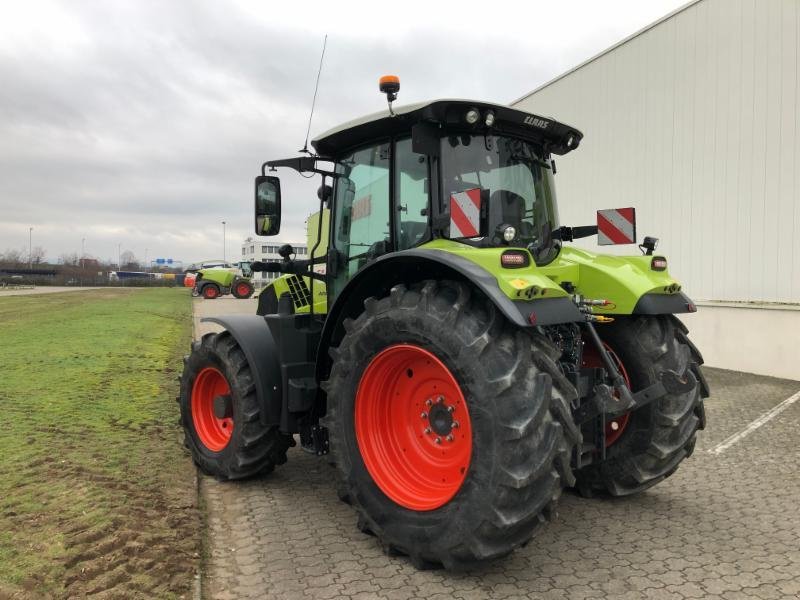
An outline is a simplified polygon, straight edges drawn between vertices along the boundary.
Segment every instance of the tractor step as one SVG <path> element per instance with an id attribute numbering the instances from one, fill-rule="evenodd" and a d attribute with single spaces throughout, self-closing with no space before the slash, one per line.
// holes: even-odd
<path id="1" fill-rule="evenodd" d="M 309 427 L 303 427 L 300 432 L 301 446 L 303 450 L 317 456 L 325 455 L 329 453 L 329 443 L 328 428 L 318 425 L 314 425 Z"/>

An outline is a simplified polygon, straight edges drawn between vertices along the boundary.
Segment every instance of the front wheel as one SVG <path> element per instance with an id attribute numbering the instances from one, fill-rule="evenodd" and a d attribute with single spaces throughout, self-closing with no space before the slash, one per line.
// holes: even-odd
<path id="1" fill-rule="evenodd" d="M 346 325 L 347 333 L 333 353 L 332 371 L 326 384 L 332 456 L 340 474 L 342 495 L 358 510 L 360 528 L 376 535 L 386 550 L 407 554 L 417 567 L 440 566 L 462 570 L 476 563 L 505 555 L 528 541 L 539 526 L 550 518 L 563 487 L 574 483 L 569 460 L 579 434 L 570 417 L 567 403 L 576 393 L 553 361 L 554 349 L 545 336 L 511 327 L 492 303 L 458 282 L 428 282 L 411 289 L 396 285 L 388 298 L 366 300 L 364 314 Z"/>
<path id="2" fill-rule="evenodd" d="M 231 288 L 231 292 L 234 297 L 238 299 L 247 299 L 251 297 L 254 292 L 254 288 L 251 283 L 245 280 L 239 280 L 234 282 Z"/>
<path id="3" fill-rule="evenodd" d="M 224 332 L 205 335 L 200 342 L 195 342 L 190 355 L 185 358 L 178 399 L 185 436 L 185 444 L 191 453 L 195 462 L 203 472 L 221 479 L 240 479 L 273 470 L 275 466 L 286 462 L 286 451 L 292 443 L 292 437 L 279 432 L 277 427 L 261 424 L 261 410 L 257 398 L 251 369 L 242 350 L 229 332 Z"/>
<path id="4" fill-rule="evenodd" d="M 688 330 L 675 316 L 620 317 L 613 323 L 597 329 L 634 393 L 657 382 L 662 372 L 673 369 L 682 379 L 696 382 L 691 390 L 682 394 L 669 394 L 627 415 L 609 422 L 606 431 L 607 447 L 605 460 L 593 463 L 577 471 L 577 488 L 586 497 L 598 492 L 618 496 L 635 494 L 648 489 L 673 474 L 683 460 L 692 454 L 698 430 L 704 428 L 705 416 L 702 399 L 708 396 L 708 389 L 699 367 L 703 362 L 700 354 L 687 337 Z"/>
<path id="5" fill-rule="evenodd" d="M 212 283 L 208 283 L 202 287 L 201 294 L 204 299 L 215 299 L 219 297 L 221 293 L 220 289 L 217 285 Z"/>

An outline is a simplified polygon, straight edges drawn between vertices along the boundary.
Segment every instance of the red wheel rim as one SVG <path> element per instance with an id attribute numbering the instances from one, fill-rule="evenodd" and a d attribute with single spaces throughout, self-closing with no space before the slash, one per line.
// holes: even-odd
<path id="1" fill-rule="evenodd" d="M 622 435 L 629 421 L 631 412 L 611 419 L 605 425 L 606 448 L 617 442 Z M 585 344 L 582 359 L 582 366 L 588 368 L 595 368 L 604 367 L 602 359 L 593 344 L 590 342 Z M 618 356 L 608 344 L 604 343 L 604 347 L 611 357 L 624 379 L 629 389 L 631 388 L 630 380 L 626 370 L 622 362 Z"/>
<path id="2" fill-rule="evenodd" d="M 201 442 L 211 451 L 218 452 L 225 448 L 229 443 L 235 423 L 231 417 L 219 418 L 214 413 L 214 399 L 219 396 L 230 396 L 229 384 L 223 374 L 217 369 L 213 367 L 206 367 L 199 372 L 192 387 L 191 408 L 194 428 Z"/>
<path id="3" fill-rule="evenodd" d="M 365 370 L 358 387 L 355 403 L 355 429 L 358 446 L 369 474 L 383 493 L 399 505 L 412 510 L 429 511 L 443 506 L 455 496 L 465 479 L 470 465 L 472 446 L 472 429 L 466 401 L 456 380 L 444 364 L 432 353 L 414 345 L 400 344 L 386 348 L 374 357 Z"/>
<path id="4" fill-rule="evenodd" d="M 239 296 L 246 296 L 249 292 L 249 288 L 248 284 L 242 283 L 238 285 L 237 290 Z"/>
<path id="5" fill-rule="evenodd" d="M 216 287 L 212 286 L 206 286 L 203 290 L 203 294 L 205 298 L 213 299 L 217 297 L 217 291 Z"/>

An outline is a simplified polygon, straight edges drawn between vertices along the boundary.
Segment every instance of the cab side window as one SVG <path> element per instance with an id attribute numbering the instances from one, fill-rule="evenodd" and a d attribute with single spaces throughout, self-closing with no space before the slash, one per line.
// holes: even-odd
<path id="1" fill-rule="evenodd" d="M 359 150 L 339 162 L 346 168 L 346 175 L 337 181 L 337 194 L 335 232 L 335 246 L 346 264 L 341 275 L 349 279 L 372 257 L 382 254 L 382 248 L 388 248 L 390 242 L 389 195 L 389 184 L 390 146 L 388 142 Z"/>
<path id="2" fill-rule="evenodd" d="M 398 251 L 414 247 L 425 240 L 428 227 L 428 206 L 429 174 L 427 157 L 413 152 L 411 138 L 406 138 L 395 143 L 395 166 L 394 187 L 397 231 L 396 235 Z"/>

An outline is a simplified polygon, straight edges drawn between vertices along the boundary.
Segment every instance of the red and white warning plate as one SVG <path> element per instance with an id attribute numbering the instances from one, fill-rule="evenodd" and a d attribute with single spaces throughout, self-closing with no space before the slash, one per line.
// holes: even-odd
<path id="1" fill-rule="evenodd" d="M 630 207 L 626 208 L 597 210 L 598 245 L 632 244 L 636 243 L 635 208 Z"/>
<path id="2" fill-rule="evenodd" d="M 481 188 L 475 188 L 461 192 L 452 193 L 450 197 L 450 238 L 456 238 L 475 237 L 479 236 L 480 228 Z"/>

